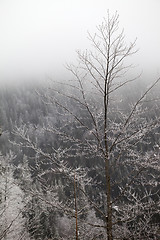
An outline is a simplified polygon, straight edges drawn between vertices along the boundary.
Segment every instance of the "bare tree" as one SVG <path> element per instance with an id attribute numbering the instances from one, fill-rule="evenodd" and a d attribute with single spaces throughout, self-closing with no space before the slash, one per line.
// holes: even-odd
<path id="1" fill-rule="evenodd" d="M 55 127 L 56 123 L 49 122 L 43 129 L 46 133 L 55 135 L 62 146 L 58 148 L 53 146 L 51 153 L 44 151 L 34 142 L 29 137 L 25 129 L 19 128 L 14 132 L 24 140 L 19 145 L 33 149 L 38 156 L 45 158 L 47 162 L 51 166 L 50 169 L 42 173 L 43 168 L 38 175 L 40 182 L 44 184 L 45 175 L 49 176 L 49 172 L 55 174 L 59 173 L 71 183 L 74 191 L 72 195 L 73 201 L 68 209 L 63 203 L 63 210 L 76 217 L 76 239 L 80 239 L 82 226 L 79 222 L 78 215 L 85 206 L 82 207 L 80 199 L 83 196 L 90 209 L 94 209 L 101 217 L 104 223 L 99 224 L 88 222 L 89 225 L 98 229 L 106 229 L 106 235 L 102 231 L 103 239 L 107 236 L 107 240 L 118 239 L 153 239 L 158 233 L 158 226 L 151 224 L 154 215 L 159 202 L 158 189 L 154 187 L 158 162 L 158 158 L 155 154 L 154 144 L 150 144 L 152 140 L 152 135 L 159 129 L 159 116 L 156 116 L 153 107 L 148 115 L 149 108 L 146 104 L 146 100 L 148 95 L 159 82 L 160 77 L 144 91 L 139 93 L 134 100 L 128 100 L 123 94 L 123 87 L 129 84 L 133 89 L 134 85 L 131 83 L 137 80 L 137 76 L 132 78 L 129 72 L 132 68 L 129 57 L 136 53 L 135 46 L 135 42 L 126 45 L 123 31 L 119 32 L 119 17 L 116 12 L 111 18 L 109 14 L 102 24 L 97 27 L 97 33 L 94 35 L 89 34 L 89 39 L 92 45 L 92 49 L 84 52 L 77 51 L 78 61 L 78 67 L 72 64 L 67 66 L 68 70 L 73 74 L 74 78 L 71 82 L 59 83 L 60 87 L 51 87 L 49 92 L 43 97 L 43 101 L 47 104 L 55 104 L 58 115 L 61 116 L 61 126 Z M 97 188 L 101 191 L 96 191 L 97 197 L 90 196 L 89 191 L 90 188 Z M 144 231 L 147 225 L 149 227 L 153 226 L 152 230 Z M 62 206 L 61 204 L 53 203 L 60 209 Z M 102 236 L 99 232 L 96 239 L 102 238 Z M 82 167 L 85 160 L 87 167 Z M 93 169 L 97 176 L 90 172 Z M 148 177 L 150 173 L 150 181 L 148 182 Z M 46 201 L 47 197 L 42 200 Z M 74 157 L 75 161 L 71 161 Z"/>
<path id="2" fill-rule="evenodd" d="M 70 114 L 80 127 L 89 135 L 91 139 L 87 139 L 87 134 L 84 140 L 81 152 L 87 154 L 93 152 L 104 161 L 106 184 L 106 211 L 104 215 L 106 222 L 107 236 L 108 240 L 113 239 L 113 226 L 114 222 L 113 215 L 113 207 L 115 203 L 119 201 L 122 196 L 128 198 L 131 193 L 129 190 L 135 180 L 146 168 L 151 166 L 153 159 L 150 155 L 147 158 L 137 146 L 143 147 L 149 143 L 145 138 L 151 132 L 158 128 L 159 124 L 159 119 L 152 120 L 147 120 L 146 110 L 144 106 L 144 101 L 146 96 L 159 81 L 159 77 L 146 91 L 144 91 L 139 97 L 129 108 L 127 112 L 119 108 L 118 103 L 121 99 L 115 99 L 116 95 L 121 88 L 127 84 L 137 79 L 137 77 L 130 80 L 128 72 L 132 67 L 127 59 L 135 53 L 135 41 L 127 46 L 124 39 L 124 35 L 123 31 L 119 33 L 118 20 L 118 16 L 116 12 L 111 18 L 108 13 L 108 18 L 97 28 L 98 32 L 93 36 L 89 34 L 89 38 L 93 46 L 92 50 L 83 52 L 77 51 L 79 62 L 78 68 L 72 64 L 67 66 L 68 70 L 75 76 L 76 85 L 70 84 L 70 87 L 74 90 L 74 94 L 66 94 L 64 91 L 58 92 L 63 96 L 72 100 L 85 112 L 85 118 L 76 113 L 69 107 L 62 104 L 51 96 L 51 99 L 68 114 Z M 124 175 L 122 178 L 128 177 L 132 175 L 131 179 L 125 183 L 125 186 L 117 198 L 113 200 L 111 178 L 117 168 L 121 171 L 122 165 L 125 166 Z M 69 140 L 68 134 L 60 132 L 66 140 L 66 134 Z M 93 96 L 99 100 L 99 105 L 94 101 Z M 87 114 L 90 122 L 86 124 Z M 156 166 L 159 163 L 155 162 Z M 80 140 L 79 138 L 76 143 Z M 122 221 L 127 221 L 123 219 Z"/>

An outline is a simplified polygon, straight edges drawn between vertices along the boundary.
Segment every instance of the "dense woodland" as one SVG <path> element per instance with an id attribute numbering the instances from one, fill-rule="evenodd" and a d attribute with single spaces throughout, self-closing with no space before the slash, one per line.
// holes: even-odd
<path id="1" fill-rule="evenodd" d="M 160 236 L 160 199 L 159 195 L 160 167 L 159 163 L 160 147 L 160 122 L 159 79 L 154 79 L 132 78 L 129 74 L 124 78 L 126 71 L 120 59 L 131 55 L 134 44 L 128 47 L 124 46 L 122 32 L 116 39 L 114 34 L 117 33 L 118 16 L 114 15 L 107 25 L 102 25 L 99 29 L 104 41 L 105 50 L 102 52 L 100 42 L 96 40 L 96 36 L 90 38 L 101 56 L 93 52 L 77 53 L 82 64 L 78 66 L 80 71 L 72 65 L 67 66 L 73 74 L 73 79 L 69 81 L 57 82 L 52 81 L 48 84 L 41 84 L 6 87 L 0 90 L 0 124 L 2 131 L 0 139 L 0 239 L 14 239 L 18 240 L 41 239 L 45 240 L 50 239 L 102 239 L 141 240 L 153 239 L 158 240 Z M 113 33 L 114 41 L 111 39 Z M 104 68 L 105 59 L 107 63 Z"/>

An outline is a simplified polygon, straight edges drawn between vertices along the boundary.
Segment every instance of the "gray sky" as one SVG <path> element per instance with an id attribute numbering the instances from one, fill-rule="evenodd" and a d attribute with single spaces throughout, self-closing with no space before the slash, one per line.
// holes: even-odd
<path id="1" fill-rule="evenodd" d="M 64 64 L 67 62 L 72 62 L 76 59 L 75 49 L 88 49 L 87 31 L 95 33 L 95 26 L 102 22 L 107 13 L 108 8 L 111 14 L 117 10 L 120 16 L 120 25 L 124 28 L 126 37 L 129 41 L 133 41 L 137 36 L 137 47 L 140 50 L 134 60 L 145 72 L 151 72 L 155 75 L 160 73 L 160 13 L 160 0 L 0 0 L 0 82 L 12 82 L 16 80 L 24 81 L 30 79 L 44 79 L 47 74 L 55 78 L 65 78 L 65 73 Z"/>

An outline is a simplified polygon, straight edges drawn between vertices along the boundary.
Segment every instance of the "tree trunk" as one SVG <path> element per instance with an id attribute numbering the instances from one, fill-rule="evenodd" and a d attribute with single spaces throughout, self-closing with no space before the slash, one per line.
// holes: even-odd
<path id="1" fill-rule="evenodd" d="M 110 182 L 109 167 L 109 160 L 107 155 L 105 162 L 106 179 L 106 186 L 107 202 L 107 213 L 106 220 L 107 236 L 107 240 L 111 240 L 113 239 L 112 234 L 112 213 L 111 198 L 111 189 Z"/>
<path id="2" fill-rule="evenodd" d="M 75 212 L 76 226 L 76 240 L 78 240 L 78 220 L 77 207 L 77 197 L 76 192 L 77 186 L 76 188 L 76 183 L 75 174 L 74 177 L 74 192 L 75 206 Z"/>

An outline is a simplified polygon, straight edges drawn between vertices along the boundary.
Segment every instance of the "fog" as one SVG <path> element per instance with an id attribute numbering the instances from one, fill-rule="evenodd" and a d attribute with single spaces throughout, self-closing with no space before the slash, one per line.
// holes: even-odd
<path id="1" fill-rule="evenodd" d="M 160 39 L 159 18 L 160 0 L 28 0 L 0 0 L 0 176 L 0 239 L 10 240 L 57 239 L 146 239 L 151 240 L 160 238 L 159 180 L 160 172 L 159 160 L 160 156 L 160 77 L 160 52 L 159 47 Z M 90 48 L 91 43 L 87 37 L 87 31 L 94 35 L 97 25 L 101 24 L 109 9 L 111 15 L 119 12 L 120 32 L 123 27 L 126 38 L 123 43 L 123 34 L 118 34 L 119 38 L 104 39 L 103 28 L 95 41 L 99 50 L 99 54 L 88 51 L 86 55 L 79 52 L 79 59 L 83 62 L 80 73 L 71 65 L 70 72 L 65 68 L 65 64 L 71 62 L 76 64 L 77 59 L 76 54 L 77 49 L 85 50 Z M 132 43 L 137 38 L 137 55 L 132 55 Z M 116 16 L 109 23 L 109 30 L 117 26 Z M 105 43 L 110 41 L 109 52 Z M 136 67 L 130 69 L 131 61 Z M 135 77 L 142 71 L 140 79 Z M 99 46 L 99 39 L 105 40 Z"/>
<path id="2" fill-rule="evenodd" d="M 49 0 L 0 0 L 0 82 L 5 84 L 7 83 L 24 82 L 42 80 L 49 76 L 55 79 L 64 79 L 68 77 L 67 72 L 64 66 L 67 63 L 76 61 L 76 57 L 75 50 L 89 48 L 89 42 L 87 39 L 87 31 L 94 33 L 97 25 L 101 23 L 107 14 L 109 8 L 111 15 L 117 10 L 120 16 L 120 27 L 124 28 L 127 42 L 134 41 L 137 37 L 137 47 L 140 51 L 133 58 L 133 62 L 143 70 L 145 76 L 149 75 L 154 77 L 159 74 L 160 70 L 159 64 L 160 60 L 160 50 L 159 46 L 160 40 L 160 30 L 158 26 L 160 19 L 159 11 L 160 7 L 160 0 L 129 0 L 131 1 L 123 0 L 86 0 L 61 0 L 57 1 Z"/>

